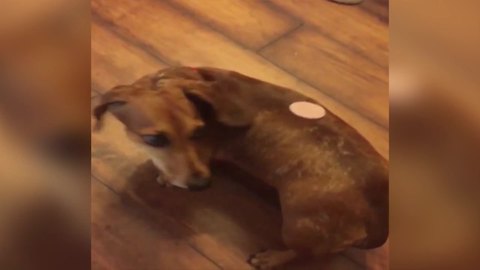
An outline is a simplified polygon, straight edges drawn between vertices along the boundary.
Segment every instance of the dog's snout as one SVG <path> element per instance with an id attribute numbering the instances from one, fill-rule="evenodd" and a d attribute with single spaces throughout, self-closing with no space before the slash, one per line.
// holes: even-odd
<path id="1" fill-rule="evenodd" d="M 211 181 L 208 179 L 196 179 L 196 180 L 188 184 L 188 189 L 192 191 L 199 191 L 207 188 L 211 185 Z"/>
<path id="2" fill-rule="evenodd" d="M 188 189 L 193 191 L 197 191 L 202 190 L 209 187 L 211 183 L 210 176 L 210 172 L 207 170 L 203 169 L 198 169 L 193 171 L 191 175 L 192 179 L 188 185 Z"/>

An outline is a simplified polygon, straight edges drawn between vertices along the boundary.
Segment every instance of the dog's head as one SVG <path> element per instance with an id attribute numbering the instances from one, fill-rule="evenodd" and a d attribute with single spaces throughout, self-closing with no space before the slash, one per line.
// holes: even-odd
<path id="1" fill-rule="evenodd" d="M 234 92 L 219 86 L 216 81 L 206 80 L 196 72 L 178 68 L 164 70 L 154 75 L 147 76 L 128 86 L 117 86 L 102 96 L 99 105 L 94 108 L 94 114 L 99 124 L 104 113 L 109 111 L 125 125 L 128 137 L 142 147 L 160 170 L 168 183 L 175 186 L 192 189 L 200 189 L 209 185 L 210 170 L 208 166 L 213 148 L 208 142 L 208 128 L 211 121 L 228 126 L 236 127 L 248 125 L 251 119 L 232 98 Z"/>

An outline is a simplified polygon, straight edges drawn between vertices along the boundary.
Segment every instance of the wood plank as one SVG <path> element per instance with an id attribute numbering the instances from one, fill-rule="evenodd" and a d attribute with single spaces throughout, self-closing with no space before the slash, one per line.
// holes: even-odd
<path id="1" fill-rule="evenodd" d="M 389 102 L 388 89 L 388 70 L 380 67 L 324 36 L 320 35 L 313 28 L 305 27 L 294 32 L 262 50 L 261 53 L 268 59 L 318 88 L 323 90 L 339 101 L 383 126 L 388 126 L 388 119 L 389 113 L 388 106 Z"/>
<path id="2" fill-rule="evenodd" d="M 128 84 L 141 77 L 147 74 L 154 72 L 159 69 L 166 67 L 166 65 L 142 50 L 123 40 L 106 29 L 97 22 L 93 22 L 91 27 L 92 63 L 92 80 L 98 92 L 103 92 L 115 86 L 122 84 Z"/>
<path id="3" fill-rule="evenodd" d="M 265 1 L 225 0 L 207 1 L 199 0 L 177 0 L 170 3 L 175 3 L 187 10 L 197 19 L 206 23 L 232 39 L 246 47 L 256 50 L 264 46 L 273 40 L 297 27 L 301 22 L 286 14 L 271 8 Z"/>
<path id="4" fill-rule="evenodd" d="M 129 206 L 122 202 L 119 196 L 94 179 L 92 183 L 92 219 L 91 223 L 92 243 L 92 269 L 98 270 L 105 269 L 125 270 L 144 269 L 219 269 L 217 266 L 189 246 L 183 236 L 168 230 L 167 222 L 158 225 L 139 209 Z M 171 222 L 170 226 L 181 226 Z"/>
<path id="5" fill-rule="evenodd" d="M 111 23 L 110 29 L 129 39 L 155 50 L 160 57 L 166 58 L 169 65 L 206 65 L 235 70 L 251 76 L 296 90 L 315 99 L 357 129 L 372 142 L 382 155 L 388 156 L 388 134 L 385 129 L 365 119 L 316 89 L 300 81 L 283 70 L 277 67 L 259 55 L 239 47 L 221 35 L 193 21 L 162 1 L 141 0 L 137 1 L 114 0 L 92 0 L 92 6 L 94 13 Z"/>
<path id="6" fill-rule="evenodd" d="M 271 0 L 276 6 L 296 16 L 301 18 L 309 25 L 314 25 L 319 32 L 327 37 L 337 41 L 364 57 L 384 68 L 388 68 L 389 61 L 388 56 L 388 41 L 389 37 L 388 26 L 380 22 L 374 17 L 369 15 L 360 7 L 366 4 L 364 3 L 358 6 L 341 5 L 328 1 L 306 1 L 284 0 Z"/>

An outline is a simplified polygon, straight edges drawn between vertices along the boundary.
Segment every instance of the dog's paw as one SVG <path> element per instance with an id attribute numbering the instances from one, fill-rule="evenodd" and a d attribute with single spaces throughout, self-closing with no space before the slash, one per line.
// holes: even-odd
<path id="1" fill-rule="evenodd" d="M 248 262 L 257 269 L 273 269 L 282 265 L 290 261 L 296 257 L 296 253 L 292 250 L 279 251 L 273 250 L 268 250 L 260 252 L 254 254 L 249 258 Z"/>
<path id="2" fill-rule="evenodd" d="M 159 174 L 156 179 L 157 183 L 162 186 L 165 187 L 169 187 L 172 185 L 167 181 L 166 181 L 164 176 L 161 174 Z"/>
<path id="3" fill-rule="evenodd" d="M 164 179 L 166 178 L 160 173 L 157 177 L 156 179 L 158 184 L 163 187 L 169 188 L 167 187 L 173 187 L 171 183 Z"/>
<path id="4" fill-rule="evenodd" d="M 157 176 L 156 180 L 158 184 L 162 186 L 166 185 L 166 183 L 164 179 L 163 174 L 162 176 L 161 174 Z"/>

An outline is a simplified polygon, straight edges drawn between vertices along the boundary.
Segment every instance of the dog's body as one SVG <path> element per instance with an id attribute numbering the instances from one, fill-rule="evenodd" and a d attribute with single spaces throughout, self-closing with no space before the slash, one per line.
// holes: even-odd
<path id="1" fill-rule="evenodd" d="M 204 122 L 205 130 L 204 138 L 197 143 L 208 149 L 207 157 L 194 161 L 218 159 L 232 163 L 277 190 L 283 217 L 282 237 L 289 251 L 269 251 L 256 254 L 251 260 L 252 264 L 263 269 L 282 264 L 302 254 L 324 255 L 339 252 L 349 247 L 372 248 L 382 245 L 386 240 L 388 233 L 388 164 L 359 133 L 329 111 L 319 119 L 302 118 L 292 112 L 288 106 L 297 101 L 316 102 L 293 91 L 229 71 L 210 68 L 171 68 L 143 78 L 132 85 L 135 89 L 149 89 L 155 91 L 175 88 L 180 84 L 188 100 L 194 104 Z M 109 108 L 100 106 L 96 113 L 98 119 Z M 116 98 L 105 101 L 106 106 L 121 99 Z M 187 93 L 193 86 L 199 93 Z M 169 86 L 171 80 L 175 80 L 175 86 Z M 133 125 L 124 119 L 127 127 Z M 153 155 L 154 163 L 163 163 L 154 161 L 159 158 Z"/>

